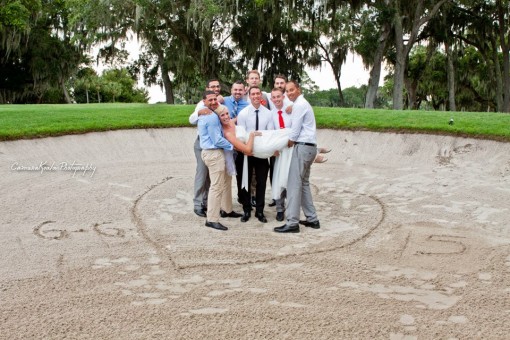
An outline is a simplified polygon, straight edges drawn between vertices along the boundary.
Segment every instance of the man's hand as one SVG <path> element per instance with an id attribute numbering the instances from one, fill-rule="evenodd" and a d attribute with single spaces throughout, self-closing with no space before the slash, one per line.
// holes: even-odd
<path id="1" fill-rule="evenodd" d="M 218 102 L 223 104 L 224 102 L 224 97 L 221 95 L 217 95 L 217 100 Z"/>
<path id="2" fill-rule="evenodd" d="M 278 150 L 276 150 L 273 155 L 274 157 L 278 157 L 280 154 Z"/>
<path id="3" fill-rule="evenodd" d="M 292 106 L 294 105 L 290 105 L 288 106 L 287 106 L 286 110 L 285 110 L 287 114 L 291 114 L 292 112 Z"/>
<path id="4" fill-rule="evenodd" d="M 199 117 L 201 115 L 208 115 L 212 113 L 214 111 L 212 111 L 208 108 L 202 108 L 204 109 L 200 109 L 198 112 Z"/>
<path id="5" fill-rule="evenodd" d="M 288 140 L 288 146 L 289 148 L 293 146 L 295 143 L 294 141 L 290 140 Z"/>

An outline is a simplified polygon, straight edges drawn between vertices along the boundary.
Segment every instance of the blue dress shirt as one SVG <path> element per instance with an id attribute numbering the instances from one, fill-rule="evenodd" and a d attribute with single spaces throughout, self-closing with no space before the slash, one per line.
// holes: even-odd
<path id="1" fill-rule="evenodd" d="M 198 119 L 198 132 L 200 140 L 200 147 L 205 150 L 210 149 L 216 149 L 233 150 L 233 145 L 224 138 L 221 123 L 219 117 L 214 113 L 207 115 L 201 115 Z"/>
<path id="2" fill-rule="evenodd" d="M 224 102 L 223 105 L 224 105 L 228 108 L 230 115 L 231 119 L 236 118 L 240 111 L 250 104 L 247 101 L 242 98 L 238 101 L 235 100 L 233 96 L 229 96 L 224 98 Z"/>

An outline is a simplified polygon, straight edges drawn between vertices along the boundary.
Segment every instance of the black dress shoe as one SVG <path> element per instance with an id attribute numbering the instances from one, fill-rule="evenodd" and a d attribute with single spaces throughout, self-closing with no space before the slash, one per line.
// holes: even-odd
<path id="1" fill-rule="evenodd" d="M 202 208 L 200 209 L 194 209 L 194 213 L 199 216 L 202 217 L 206 217 L 206 214 Z"/>
<path id="2" fill-rule="evenodd" d="M 267 220 L 263 213 L 259 212 L 257 213 L 255 213 L 255 217 L 258 218 L 259 221 L 263 223 L 267 223 Z"/>
<path id="3" fill-rule="evenodd" d="M 220 210 L 220 216 L 223 218 L 229 217 L 234 218 L 238 218 L 243 216 L 243 214 L 238 213 L 234 211 L 232 211 L 229 213 L 224 212 L 226 211 Z"/>
<path id="4" fill-rule="evenodd" d="M 213 228 L 217 230 L 220 230 L 225 231 L 229 229 L 221 224 L 222 223 L 216 222 L 207 222 L 206 220 L 205 226 L 208 227 Z"/>
<path id="5" fill-rule="evenodd" d="M 276 201 L 274 199 L 271 201 L 272 202 L 267 205 L 270 207 L 272 207 L 276 205 Z"/>
<path id="6" fill-rule="evenodd" d="M 240 222 L 246 222 L 250 219 L 251 215 L 251 212 L 244 212 L 244 213 L 240 220 L 242 221 Z"/>
<path id="7" fill-rule="evenodd" d="M 292 226 L 285 225 L 278 227 L 274 228 L 274 231 L 280 233 L 299 233 L 300 230 L 299 225 Z"/>
<path id="8" fill-rule="evenodd" d="M 300 219 L 299 224 L 305 225 L 303 226 L 309 227 L 314 229 L 318 229 L 320 228 L 320 224 L 319 220 L 311 222 L 305 220 L 301 220 Z"/>
<path id="9" fill-rule="evenodd" d="M 276 216 L 276 220 L 279 221 L 283 221 L 284 219 L 284 213 L 282 212 L 277 212 Z"/>

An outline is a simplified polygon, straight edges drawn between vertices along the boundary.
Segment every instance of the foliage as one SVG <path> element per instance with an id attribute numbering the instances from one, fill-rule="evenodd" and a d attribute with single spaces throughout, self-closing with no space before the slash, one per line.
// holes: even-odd
<path id="1" fill-rule="evenodd" d="M 95 71 L 89 68 L 84 68 L 79 72 L 77 77 L 74 81 L 74 98 L 77 103 L 99 103 L 103 102 L 148 103 L 148 92 L 144 89 L 140 89 L 136 87 L 136 78 L 131 75 L 126 68 L 106 70 L 101 76 L 98 76 Z"/>
<path id="2" fill-rule="evenodd" d="M 69 100 L 65 83 L 76 70 L 79 64 L 85 60 L 83 52 L 71 43 L 71 36 L 67 26 L 69 13 L 66 9 L 64 1 L 23 1 L 7 1 L 6 6 L 2 6 L 0 10 L 0 79 L 0 103 L 40 103 L 49 100 L 57 102 L 65 102 Z M 56 95 L 60 91 L 60 96 Z"/>

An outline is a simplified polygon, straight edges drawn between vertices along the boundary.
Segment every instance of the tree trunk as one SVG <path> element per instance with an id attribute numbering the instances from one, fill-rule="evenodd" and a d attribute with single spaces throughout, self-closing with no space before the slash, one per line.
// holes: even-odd
<path id="1" fill-rule="evenodd" d="M 439 0 L 429 12 L 426 16 L 421 17 L 424 13 L 423 7 L 425 2 L 419 1 L 414 2 L 414 13 L 411 18 L 406 18 L 412 22 L 412 27 L 407 39 L 407 44 L 404 44 L 404 37 L 402 17 L 400 11 L 400 0 L 394 0 L 393 5 L 394 13 L 393 20 L 395 36 L 396 54 L 396 59 L 394 79 L 393 98 L 393 108 L 400 111 L 403 107 L 403 93 L 404 77 L 407 66 L 407 59 L 410 51 L 416 41 L 420 28 L 436 14 L 439 9 L 447 0 Z"/>
<path id="2" fill-rule="evenodd" d="M 88 88 L 84 88 L 86 89 L 86 101 L 88 105 L 89 103 L 89 93 Z"/>
<path id="3" fill-rule="evenodd" d="M 406 59 L 404 45 L 403 36 L 403 32 L 402 19 L 400 13 L 400 5 L 399 1 L 395 1 L 395 12 L 393 20 L 395 35 L 396 59 L 394 74 L 393 101 L 393 110 L 403 110 L 403 96 L 404 78 L 404 74 L 406 66 L 405 63 Z"/>
<path id="4" fill-rule="evenodd" d="M 342 91 L 341 86 L 340 79 L 340 75 L 337 76 L 338 73 L 335 72 L 335 79 L 337 86 L 339 96 L 339 100 L 338 104 L 340 107 L 344 107 L 345 103 L 345 102 Z"/>
<path id="5" fill-rule="evenodd" d="M 67 104 L 71 104 L 72 103 L 72 99 L 69 94 L 65 85 L 65 82 L 62 80 L 60 81 L 64 96 L 65 101 Z"/>
<path id="6" fill-rule="evenodd" d="M 381 34 L 379 38 L 379 43 L 376 50 L 374 57 L 373 66 L 370 72 L 370 76 L 365 101 L 365 108 L 373 109 L 379 85 L 382 67 L 382 63 L 384 55 L 384 51 L 386 47 L 387 41 L 390 31 L 390 24 L 385 24 L 382 28 Z"/>
<path id="7" fill-rule="evenodd" d="M 455 92 L 455 71 L 453 61 L 452 53 L 449 42 L 445 42 L 445 50 L 447 57 L 447 72 L 448 94 L 448 99 L 449 111 L 456 111 Z"/>
<path id="8" fill-rule="evenodd" d="M 490 55 L 491 60 L 486 59 L 489 71 L 489 79 L 494 79 L 496 91 L 495 95 L 496 107 L 496 112 L 504 112 L 504 89 L 503 80 L 504 76 L 501 72 L 500 60 L 499 59 L 498 46 L 495 37 L 490 40 L 492 41 L 491 56 Z"/>
<path id="9" fill-rule="evenodd" d="M 162 56 L 158 56 L 158 60 L 160 67 L 163 83 L 165 94 L 166 104 L 175 104 L 174 99 L 173 88 L 172 83 L 170 79 L 169 72 L 163 57 Z"/>
<path id="10" fill-rule="evenodd" d="M 500 43 L 502 52 L 503 60 L 503 105 L 502 112 L 510 113 L 510 45 L 510 33 L 508 33 L 508 21 L 510 14 L 508 8 L 508 1 L 497 0 L 496 3 L 498 7 L 499 34 L 500 38 Z"/>

